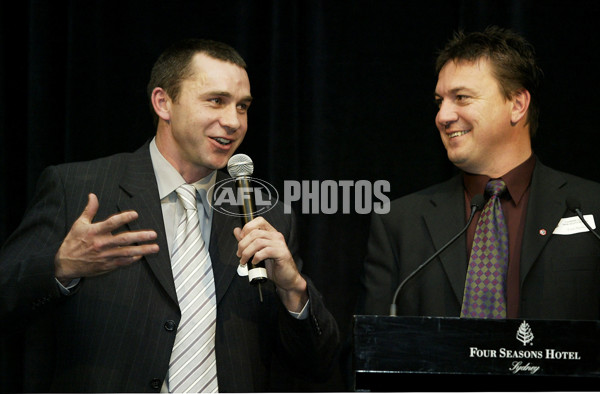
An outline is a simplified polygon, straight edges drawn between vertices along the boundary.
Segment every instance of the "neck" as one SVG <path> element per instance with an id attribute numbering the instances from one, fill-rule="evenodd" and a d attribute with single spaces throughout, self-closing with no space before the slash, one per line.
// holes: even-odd
<path id="1" fill-rule="evenodd" d="M 160 122 L 156 134 L 156 144 L 157 148 L 162 155 L 179 173 L 187 183 L 191 184 L 209 175 L 213 170 L 207 168 L 195 166 L 194 164 L 181 158 L 181 156 L 176 153 L 176 144 L 172 137 L 170 130 L 170 126 L 166 123 Z"/>
<path id="2" fill-rule="evenodd" d="M 505 158 L 501 158 L 490 165 L 487 169 L 483 169 L 477 172 L 477 174 L 485 175 L 493 179 L 499 178 L 506 174 L 523 163 L 532 156 L 532 152 L 531 148 L 516 152 L 511 157 L 509 161 Z"/>
<path id="3" fill-rule="evenodd" d="M 516 125 L 514 129 L 507 136 L 503 146 L 496 150 L 494 153 L 490 153 L 490 157 L 485 166 L 481 168 L 477 168 L 472 171 L 467 171 L 475 174 L 486 175 L 493 179 L 501 177 L 527 160 L 532 154 L 531 140 L 528 128 L 521 125 Z"/>

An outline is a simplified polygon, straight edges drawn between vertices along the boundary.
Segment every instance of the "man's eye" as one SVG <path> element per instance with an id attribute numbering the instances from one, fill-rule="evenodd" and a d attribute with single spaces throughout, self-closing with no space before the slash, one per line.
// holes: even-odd
<path id="1" fill-rule="evenodd" d="M 435 104 L 438 108 L 441 107 L 442 103 L 443 100 L 440 98 L 435 98 L 434 101 Z"/>
<path id="2" fill-rule="evenodd" d="M 211 103 L 218 104 L 216 105 L 222 104 L 223 100 L 220 98 L 211 98 L 207 101 L 213 102 Z"/>
<path id="3" fill-rule="evenodd" d="M 470 96 L 462 95 L 457 95 L 456 98 L 456 100 L 460 102 L 460 101 L 464 101 L 468 99 L 469 97 Z"/>

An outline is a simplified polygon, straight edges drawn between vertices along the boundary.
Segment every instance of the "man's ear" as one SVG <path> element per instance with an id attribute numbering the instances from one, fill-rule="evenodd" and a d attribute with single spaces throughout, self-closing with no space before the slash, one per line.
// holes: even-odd
<path id="1" fill-rule="evenodd" d="M 167 122 L 170 120 L 171 99 L 165 90 L 157 86 L 152 92 L 151 98 L 151 102 L 155 112 L 159 118 Z"/>
<path id="2" fill-rule="evenodd" d="M 529 108 L 531 97 L 529 91 L 523 88 L 516 91 L 513 95 L 512 100 L 511 100 L 513 104 L 511 114 L 511 124 L 515 125 L 520 121 L 526 117 Z"/>

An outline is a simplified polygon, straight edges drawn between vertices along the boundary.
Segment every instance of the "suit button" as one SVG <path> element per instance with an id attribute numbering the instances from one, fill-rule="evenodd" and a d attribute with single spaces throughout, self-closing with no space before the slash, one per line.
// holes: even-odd
<path id="1" fill-rule="evenodd" d="M 164 325 L 164 327 L 167 331 L 171 331 L 175 330 L 176 326 L 176 323 L 172 320 L 167 320 Z"/>
<path id="2" fill-rule="evenodd" d="M 313 322 L 315 326 L 317 333 L 319 336 L 322 335 L 322 331 L 320 327 L 319 323 L 316 317 L 317 316 L 313 316 Z"/>
<path id="3" fill-rule="evenodd" d="M 161 389 L 162 385 L 162 381 L 160 379 L 156 378 L 155 378 L 151 380 L 150 384 L 153 389 L 157 390 Z"/>

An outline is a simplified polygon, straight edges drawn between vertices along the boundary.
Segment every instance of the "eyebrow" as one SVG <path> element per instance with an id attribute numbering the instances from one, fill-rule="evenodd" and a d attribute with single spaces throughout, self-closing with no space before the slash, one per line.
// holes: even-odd
<path id="1" fill-rule="evenodd" d="M 213 92 L 209 92 L 205 93 L 205 96 L 219 96 L 223 97 L 232 98 L 232 94 L 226 91 L 211 91 Z M 252 96 L 245 96 L 239 101 L 246 102 L 252 102 L 253 98 Z"/>
<path id="2" fill-rule="evenodd" d="M 465 91 L 472 94 L 475 92 L 473 90 L 467 87 L 463 86 L 459 86 L 455 88 L 452 88 L 448 93 L 455 94 L 461 91 Z M 434 97 L 441 97 L 441 95 L 434 91 Z"/>

